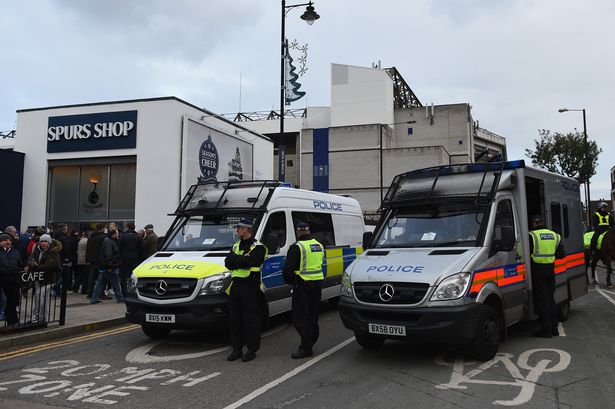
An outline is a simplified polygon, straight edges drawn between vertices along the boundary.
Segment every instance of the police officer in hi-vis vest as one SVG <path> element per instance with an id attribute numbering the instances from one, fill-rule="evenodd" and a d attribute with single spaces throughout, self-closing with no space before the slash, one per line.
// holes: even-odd
<path id="1" fill-rule="evenodd" d="M 530 235 L 531 273 L 535 311 L 539 319 L 540 331 L 533 333 L 533 336 L 538 337 L 550 338 L 553 336 L 558 336 L 556 310 L 554 298 L 555 284 L 555 260 L 565 257 L 565 253 L 561 241 L 560 235 L 546 228 L 543 217 L 539 215 L 531 217 L 532 228 Z"/>
<path id="2" fill-rule="evenodd" d="M 595 232 L 592 238 L 590 246 L 590 254 L 593 254 L 596 248 L 597 241 L 600 235 L 608 230 L 613 226 L 613 219 L 607 208 L 607 204 L 605 202 L 601 202 L 598 206 L 597 210 L 594 214 L 592 218 L 592 222 L 593 226 Z"/>
<path id="3" fill-rule="evenodd" d="M 232 351 L 226 360 L 233 361 L 241 358 L 244 363 L 257 357 L 255 353 L 260 347 L 261 333 L 259 311 L 261 276 L 261 268 L 267 253 L 265 246 L 253 238 L 253 223 L 251 219 L 242 218 L 235 227 L 240 240 L 234 244 L 232 249 L 225 259 L 225 266 L 231 271 L 232 283 L 230 288 L 228 308 L 229 308 L 230 336 Z M 247 345 L 247 352 L 243 354 L 243 345 Z"/>
<path id="4" fill-rule="evenodd" d="M 324 246 L 310 235 L 310 230 L 307 223 L 299 222 L 296 227 L 296 236 L 298 241 L 289 248 L 286 259 L 283 274 L 285 282 L 293 286 L 292 299 L 292 323 L 302 339 L 297 351 L 291 354 L 291 358 L 298 359 L 309 357 L 313 355 L 312 348 L 319 336 L 318 316 L 321 299 L 321 287 L 324 277 L 322 267 L 324 256 Z"/>

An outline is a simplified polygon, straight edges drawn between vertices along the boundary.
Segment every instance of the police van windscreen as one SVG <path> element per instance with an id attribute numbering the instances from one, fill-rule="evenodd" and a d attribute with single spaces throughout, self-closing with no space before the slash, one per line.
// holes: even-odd
<path id="1" fill-rule="evenodd" d="M 164 250 L 173 251 L 194 251 L 215 250 L 230 249 L 237 239 L 235 234 L 236 230 L 233 226 L 239 222 L 240 218 L 238 215 L 200 215 L 185 218 L 171 234 L 170 239 L 166 241 L 166 245 Z"/>
<path id="2" fill-rule="evenodd" d="M 402 208 L 390 213 L 388 218 L 379 230 L 378 237 L 373 241 L 378 248 L 456 247 L 471 247 L 480 246 L 479 242 L 481 227 L 484 219 L 486 208 L 472 203 L 449 203 L 425 204 Z"/>

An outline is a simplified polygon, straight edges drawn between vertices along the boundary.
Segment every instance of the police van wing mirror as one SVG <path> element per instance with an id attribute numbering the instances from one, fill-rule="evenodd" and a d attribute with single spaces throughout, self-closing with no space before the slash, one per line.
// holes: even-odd
<path id="1" fill-rule="evenodd" d="M 373 234 L 372 232 L 364 232 L 363 235 L 363 239 L 362 244 L 363 242 L 363 248 L 365 249 L 369 248 Z"/>
<path id="2" fill-rule="evenodd" d="M 269 255 L 270 254 L 274 254 L 278 253 L 279 247 L 279 240 L 277 235 L 275 234 L 268 234 L 265 239 L 265 246 L 267 247 Z"/>

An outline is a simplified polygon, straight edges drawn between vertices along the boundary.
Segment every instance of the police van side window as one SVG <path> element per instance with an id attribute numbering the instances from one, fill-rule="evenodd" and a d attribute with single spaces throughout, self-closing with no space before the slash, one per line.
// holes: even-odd
<path id="1" fill-rule="evenodd" d="M 277 235 L 279 242 L 279 247 L 282 248 L 286 243 L 286 220 L 285 213 L 282 211 L 271 214 L 266 224 L 262 238 L 265 240 L 268 234 L 273 234 Z"/>
<path id="2" fill-rule="evenodd" d="M 561 235 L 562 233 L 562 222 L 560 208 L 560 203 L 558 202 L 551 202 L 551 217 L 552 227 L 551 225 L 552 230 Z"/>
<path id="3" fill-rule="evenodd" d="M 292 212 L 292 218 L 295 231 L 298 223 L 303 222 L 307 223 L 309 226 L 311 235 L 325 247 L 335 246 L 335 239 L 333 223 L 331 214 L 326 213 L 304 212 Z"/>
<path id="4" fill-rule="evenodd" d="M 514 235 L 516 237 L 512 205 L 510 200 L 504 200 L 499 203 L 497 208 L 494 228 L 494 232 L 493 241 L 500 241 L 503 236 L 502 231 L 506 229 L 510 229 Z"/>
<path id="5" fill-rule="evenodd" d="M 563 213 L 563 228 L 564 226 L 563 237 L 568 238 L 570 234 L 569 218 L 568 213 L 568 207 L 565 203 L 562 207 Z"/>

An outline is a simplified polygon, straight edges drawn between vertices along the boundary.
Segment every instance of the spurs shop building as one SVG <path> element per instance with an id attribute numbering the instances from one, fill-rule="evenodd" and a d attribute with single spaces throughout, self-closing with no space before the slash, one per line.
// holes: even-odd
<path id="1" fill-rule="evenodd" d="M 114 222 L 121 226 L 133 220 L 138 228 L 152 222 L 159 235 L 165 233 L 173 219 L 167 215 L 173 212 L 189 186 L 200 181 L 269 179 L 273 178 L 273 146 L 270 139 L 207 111 L 174 97 L 86 104 L 18 110 L 16 136 L 13 151 L 25 154 L 23 165 L 23 196 L 20 225 L 22 230 L 29 226 L 65 223 L 80 231 L 93 228 L 97 222 Z"/>

